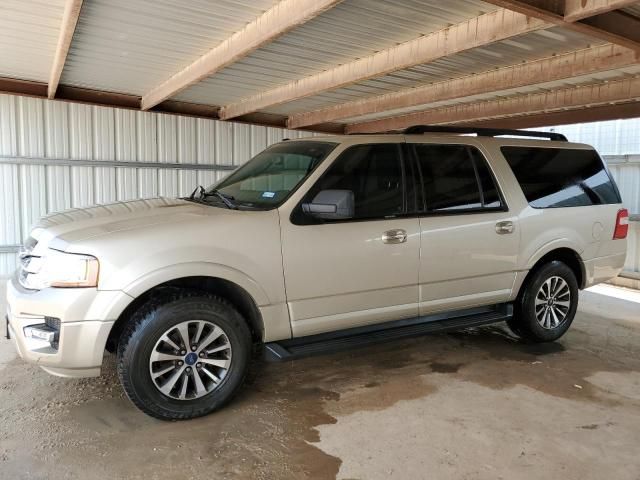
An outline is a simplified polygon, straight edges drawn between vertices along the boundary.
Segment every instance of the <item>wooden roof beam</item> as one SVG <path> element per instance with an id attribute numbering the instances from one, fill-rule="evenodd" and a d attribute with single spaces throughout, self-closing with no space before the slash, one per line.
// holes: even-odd
<path id="1" fill-rule="evenodd" d="M 429 124 L 434 125 L 478 122 L 504 118 L 547 113 L 600 106 L 618 103 L 635 102 L 640 100 L 640 77 L 632 77 L 610 82 L 574 87 L 527 95 L 523 95 L 481 102 L 475 102 L 433 109 L 396 117 L 348 125 L 346 129 L 346 133 L 370 133 L 402 130 L 412 125 Z"/>
<path id="2" fill-rule="evenodd" d="M 576 0 L 566 0 L 566 4 L 560 0 L 485 0 L 489 3 L 560 26 L 579 33 L 635 50 L 640 52 L 640 37 L 638 33 L 640 23 L 630 16 L 615 10 L 634 2 L 623 0 Z M 620 21 L 621 16 L 625 17 Z"/>
<path id="3" fill-rule="evenodd" d="M 62 73 L 70 47 L 74 32 L 79 18 L 83 0 L 67 0 L 64 9 L 62 23 L 54 56 L 52 67 L 49 77 L 47 92 L 47 97 L 50 99 L 54 98 L 57 90 Z"/>
<path id="4" fill-rule="evenodd" d="M 630 49 L 609 44 L 544 58 L 459 78 L 407 89 L 392 93 L 358 100 L 313 111 L 294 114 L 289 117 L 288 127 L 293 129 L 371 114 L 418 106 L 440 101 L 461 98 L 503 90 L 539 84 L 628 67 L 638 62 L 638 55 Z"/>
<path id="5" fill-rule="evenodd" d="M 232 64 L 289 31 L 319 15 L 336 5 L 343 0 L 282 0 L 253 21 L 199 58 L 142 96 L 141 109 L 147 110 L 194 84 Z"/>
<path id="6" fill-rule="evenodd" d="M 494 11 L 384 50 L 368 56 L 251 96 L 234 104 L 223 106 L 220 111 L 220 119 L 229 119 L 270 107 L 352 84 L 414 66 L 435 61 L 441 58 L 490 44 L 529 32 L 547 28 L 552 25 L 544 21 L 504 9 Z"/>

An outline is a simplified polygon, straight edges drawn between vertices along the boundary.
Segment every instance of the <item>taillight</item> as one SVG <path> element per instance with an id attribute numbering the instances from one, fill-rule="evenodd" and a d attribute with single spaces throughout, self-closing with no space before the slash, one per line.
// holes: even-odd
<path id="1" fill-rule="evenodd" d="M 620 209 L 617 213 L 616 223 L 614 232 L 613 239 L 624 239 L 627 237 L 628 231 L 629 214 L 627 209 Z"/>

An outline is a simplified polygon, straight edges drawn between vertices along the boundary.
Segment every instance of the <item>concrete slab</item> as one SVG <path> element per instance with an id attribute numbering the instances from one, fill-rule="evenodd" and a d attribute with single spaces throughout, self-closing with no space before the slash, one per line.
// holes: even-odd
<path id="1" fill-rule="evenodd" d="M 237 478 L 265 479 L 336 478 L 427 478 L 520 479 L 557 478 L 586 480 L 608 478 L 637 480 L 640 469 L 640 306 L 631 292 L 613 292 L 617 296 L 603 295 L 602 290 L 581 292 L 581 306 L 572 329 L 560 342 L 543 345 L 525 345 L 513 339 L 503 328 L 493 327 L 419 338 L 342 353 L 277 364 L 256 363 L 244 390 L 227 409 L 206 418 L 180 423 L 165 423 L 145 417 L 127 401 L 116 379 L 113 356 L 106 357 L 102 378 L 70 380 L 56 378 L 15 358 L 10 342 L 0 339 L 0 478 L 138 479 Z"/>

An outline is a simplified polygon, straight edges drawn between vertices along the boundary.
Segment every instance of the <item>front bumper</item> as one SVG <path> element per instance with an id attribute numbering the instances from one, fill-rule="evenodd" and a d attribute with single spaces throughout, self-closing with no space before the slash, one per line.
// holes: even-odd
<path id="1" fill-rule="evenodd" d="M 106 342 L 110 331 L 118 315 L 131 300 L 124 292 L 74 288 L 67 289 L 51 288 L 35 291 L 24 290 L 14 279 L 7 283 L 7 330 L 14 343 L 19 354 L 25 361 L 39 365 L 46 371 L 55 375 L 71 377 L 99 376 Z M 30 337 L 25 334 L 25 328 L 45 323 L 45 317 L 55 317 L 61 320 L 57 349 L 52 347 L 49 341 L 38 338 Z"/>

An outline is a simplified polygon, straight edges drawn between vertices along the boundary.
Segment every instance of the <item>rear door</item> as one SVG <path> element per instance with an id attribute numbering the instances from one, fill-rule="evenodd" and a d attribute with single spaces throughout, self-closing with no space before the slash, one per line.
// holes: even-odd
<path id="1" fill-rule="evenodd" d="M 470 144 L 442 144 L 408 139 L 408 146 L 417 164 L 421 180 L 423 195 L 420 219 L 420 235 L 421 253 L 419 279 L 420 315 L 439 311 L 459 309 L 508 301 L 514 284 L 519 247 L 519 232 L 517 215 L 510 211 L 496 181 L 496 177 L 485 157 L 478 147 Z"/>
<path id="2" fill-rule="evenodd" d="M 343 151 L 314 184 L 290 215 L 284 208 L 281 212 L 282 247 L 287 299 L 294 336 L 309 335 L 409 317 L 418 316 L 419 218 L 408 215 L 406 185 L 414 184 L 409 178 L 400 143 L 372 143 L 352 146 Z M 333 189 L 352 190 L 355 200 L 355 216 L 346 220 L 317 220 L 304 213 L 300 207 L 301 203 L 311 201 L 319 191 Z"/>

